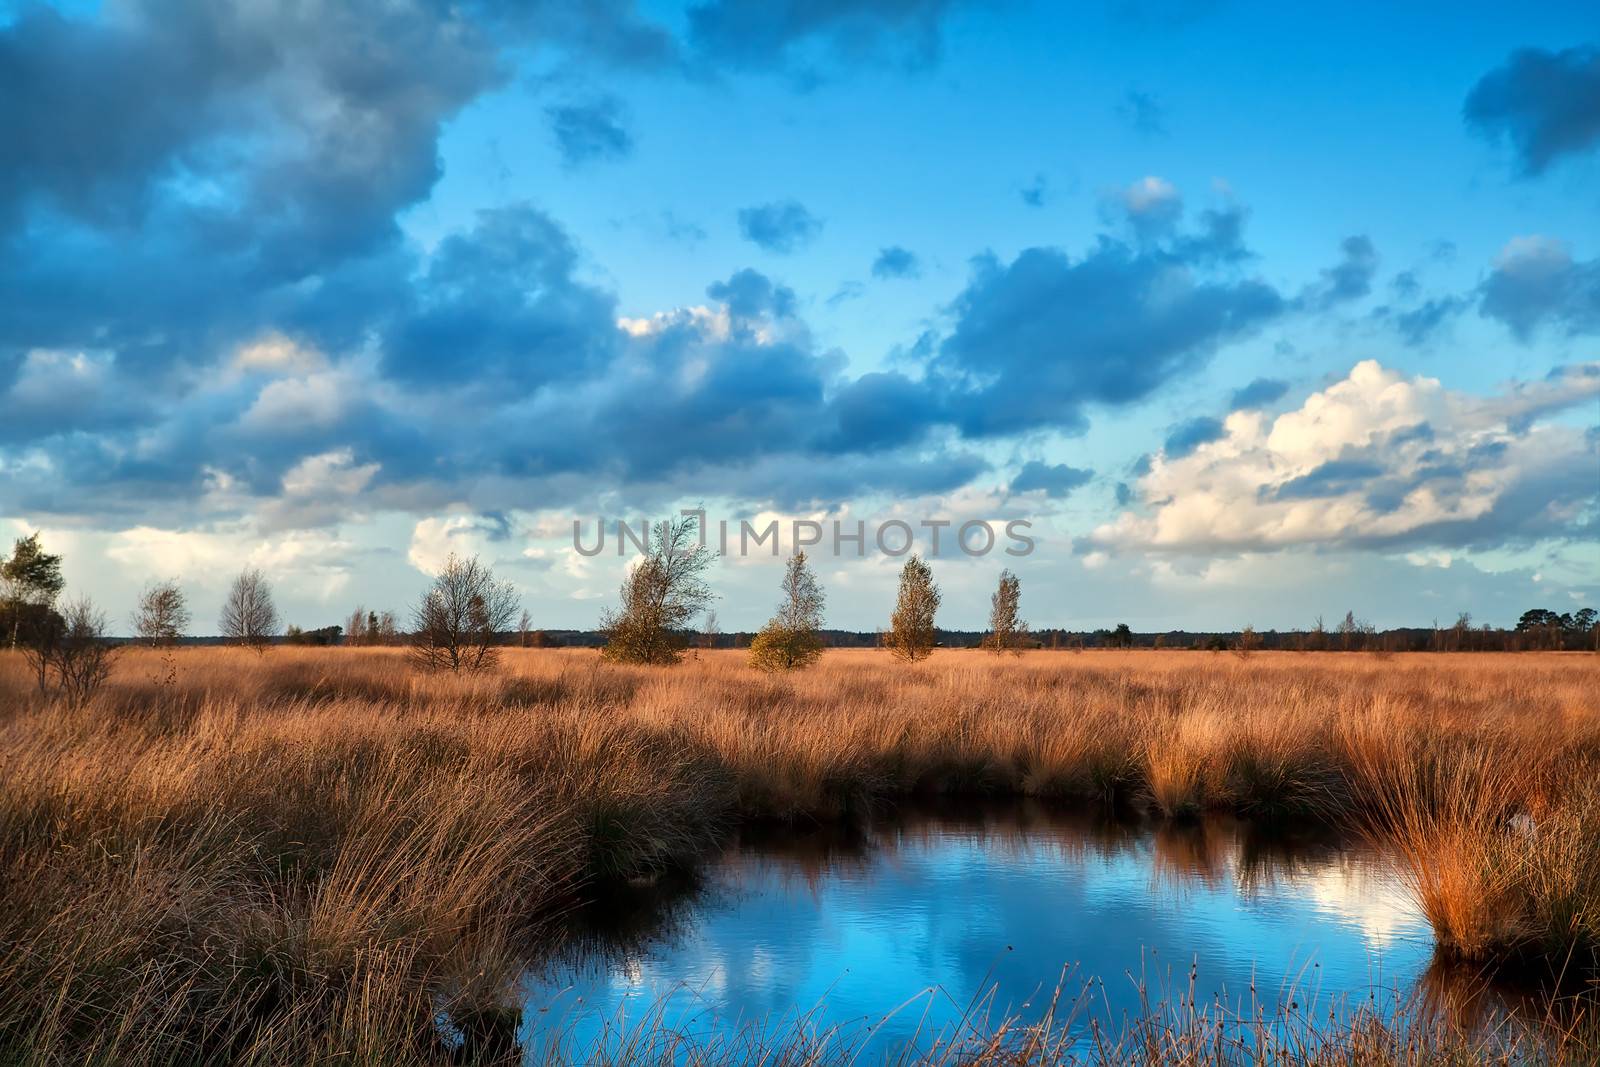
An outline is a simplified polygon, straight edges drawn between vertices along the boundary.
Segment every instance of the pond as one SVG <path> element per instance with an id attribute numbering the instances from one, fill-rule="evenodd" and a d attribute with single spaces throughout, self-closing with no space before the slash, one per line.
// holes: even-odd
<path id="1" fill-rule="evenodd" d="M 860 1052 L 865 1063 L 908 1048 L 945 1047 L 967 1021 L 1043 1019 L 1058 986 L 1057 1021 L 1087 1041 L 1091 1017 L 1113 1028 L 1144 1005 L 1188 999 L 1245 1012 L 1294 1008 L 1324 1019 L 1376 1002 L 1384 1012 L 1439 979 L 1431 933 L 1385 856 L 1355 842 L 1273 833 L 1227 818 L 1179 826 L 1071 814 L 1022 802 L 951 811 L 903 810 L 854 829 L 741 835 L 691 886 L 609 901 L 578 918 L 579 933 L 555 961 L 527 978 L 522 1041 L 533 1062 L 553 1048 L 615 1048 L 653 1026 L 723 1043 L 754 1028 L 778 1037 L 797 1028 Z"/>

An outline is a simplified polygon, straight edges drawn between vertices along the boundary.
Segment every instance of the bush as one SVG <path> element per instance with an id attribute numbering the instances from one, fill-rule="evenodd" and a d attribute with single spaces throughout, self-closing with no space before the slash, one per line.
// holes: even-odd
<path id="1" fill-rule="evenodd" d="M 750 645 L 749 660 L 751 666 L 770 673 L 804 668 L 816 662 L 822 656 L 823 646 L 821 639 L 814 631 L 789 629 L 775 621 L 770 623 L 753 638 Z"/>

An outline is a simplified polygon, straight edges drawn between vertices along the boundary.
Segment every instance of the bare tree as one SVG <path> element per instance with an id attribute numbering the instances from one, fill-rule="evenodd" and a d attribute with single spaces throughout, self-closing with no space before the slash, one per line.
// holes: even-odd
<path id="1" fill-rule="evenodd" d="M 48 696 L 54 693 L 71 708 L 81 707 L 91 699 L 109 677 L 114 648 L 106 638 L 107 618 L 85 597 L 67 604 L 62 614 L 53 616 L 51 625 L 36 633 L 24 647 L 25 655 L 34 671 L 42 693 Z"/>
<path id="2" fill-rule="evenodd" d="M 800 550 L 787 562 L 782 583 L 783 598 L 774 617 L 752 641 L 750 649 L 750 664 L 756 668 L 771 672 L 792 670 L 809 666 L 822 655 L 823 644 L 820 632 L 825 596 L 808 565 L 806 554 Z"/>
<path id="3" fill-rule="evenodd" d="M 715 649 L 720 632 L 720 624 L 715 610 L 707 610 L 701 627 L 702 645 L 706 650 Z"/>
<path id="4" fill-rule="evenodd" d="M 631 567 L 621 586 L 619 607 L 602 614 L 601 627 L 606 634 L 605 657 L 621 662 L 659 665 L 677 663 L 685 643 L 683 632 L 715 599 L 703 576 L 716 557 L 700 539 L 698 517 L 692 516 L 664 521 L 653 530 L 651 552 Z"/>
<path id="5" fill-rule="evenodd" d="M 265 650 L 280 631 L 280 620 L 274 604 L 270 584 L 258 569 L 246 568 L 234 579 L 224 604 L 219 622 L 222 635 L 232 641 L 260 652 Z"/>
<path id="6" fill-rule="evenodd" d="M 991 598 L 990 634 L 984 639 L 984 647 L 995 653 L 1009 652 L 1020 655 L 1028 630 L 1028 624 L 1019 618 L 1020 594 L 1020 581 L 1011 570 L 1006 569 L 1001 572 L 997 589 Z"/>
<path id="7" fill-rule="evenodd" d="M 147 585 L 142 592 L 132 619 L 134 632 L 140 639 L 152 646 L 166 646 L 175 644 L 182 638 L 190 623 L 191 617 L 183 591 L 173 578 Z"/>
<path id="8" fill-rule="evenodd" d="M 1327 647 L 1327 636 L 1322 615 L 1317 615 L 1313 627 L 1307 636 L 1306 646 L 1311 651 L 1324 651 Z"/>
<path id="9" fill-rule="evenodd" d="M 885 646 L 898 658 L 913 662 L 930 656 L 936 643 L 935 617 L 942 596 L 932 579 L 931 568 L 917 556 L 912 555 L 902 569 L 896 605 L 891 617 L 890 628 L 884 639 Z"/>
<path id="10" fill-rule="evenodd" d="M 412 661 L 426 670 L 477 671 L 491 668 L 497 659 L 499 634 L 510 631 L 521 604 L 512 583 L 495 579 L 492 570 L 475 556 L 464 559 L 452 553 L 413 612 Z"/>
<path id="11" fill-rule="evenodd" d="M 1242 659 L 1247 658 L 1254 652 L 1262 646 L 1262 638 L 1250 625 L 1246 625 L 1242 630 L 1234 649 L 1236 655 Z"/>
<path id="12" fill-rule="evenodd" d="M 526 648 L 530 645 L 532 619 L 530 614 L 525 608 L 521 613 L 518 625 L 519 642 L 521 647 Z"/>
<path id="13" fill-rule="evenodd" d="M 368 614 L 363 605 L 358 604 L 353 611 L 345 626 L 344 641 L 346 645 L 355 646 L 370 643 L 368 628 Z"/>

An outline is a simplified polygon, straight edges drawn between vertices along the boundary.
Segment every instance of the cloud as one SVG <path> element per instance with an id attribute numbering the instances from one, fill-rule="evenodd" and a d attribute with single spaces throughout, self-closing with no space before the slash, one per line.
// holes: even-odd
<path id="1" fill-rule="evenodd" d="M 1225 432 L 1221 421 L 1215 418 L 1202 416 L 1189 419 L 1170 427 L 1163 445 L 1164 453 L 1170 460 L 1188 455 L 1201 445 L 1219 439 Z"/>
<path id="2" fill-rule="evenodd" d="M 1278 379 L 1256 378 L 1245 386 L 1233 391 L 1229 404 L 1229 412 L 1244 409 L 1253 409 L 1267 406 L 1282 398 L 1288 391 L 1289 387 L 1288 383 Z"/>
<path id="3" fill-rule="evenodd" d="M 1301 545 L 1351 547 L 1496 546 L 1572 536 L 1593 520 L 1595 445 L 1569 426 L 1540 424 L 1540 417 L 1600 397 L 1600 363 L 1569 368 L 1543 382 L 1486 398 L 1445 390 L 1436 379 L 1405 375 L 1364 360 L 1344 379 L 1310 396 L 1299 409 L 1271 418 L 1257 411 L 1238 411 L 1226 418 L 1222 435 L 1184 454 L 1159 453 L 1137 484 L 1144 511 L 1129 511 L 1095 530 L 1088 540 L 1093 546 L 1195 553 L 1270 551 Z"/>
<path id="4" fill-rule="evenodd" d="M 388 331 L 382 368 L 388 376 L 411 384 L 450 388 L 470 386 L 519 395 L 554 381 L 584 377 L 616 353 L 614 297 L 576 280 L 577 252 L 564 230 L 545 214 L 527 205 L 481 211 L 472 230 L 444 238 L 411 288 L 407 306 Z"/>
<path id="5" fill-rule="evenodd" d="M 1146 136 L 1157 136 L 1165 133 L 1165 107 L 1153 94 L 1130 87 L 1116 106 L 1115 113 L 1135 131 Z"/>
<path id="6" fill-rule="evenodd" d="M 882 248 L 872 265 L 871 272 L 874 277 L 882 279 L 917 278 L 920 274 L 920 265 L 917 255 L 899 245 Z"/>
<path id="7" fill-rule="evenodd" d="M 1370 239 L 1362 235 L 1347 237 L 1341 244 L 1341 261 L 1333 267 L 1323 270 L 1318 282 L 1307 288 L 1300 298 L 1303 305 L 1316 310 L 1327 310 L 1339 305 L 1361 299 L 1369 294 L 1378 269 L 1378 256 Z"/>
<path id="8" fill-rule="evenodd" d="M 1020 190 L 1019 194 L 1024 204 L 1033 208 L 1040 208 L 1044 207 L 1049 196 L 1049 184 L 1046 176 L 1041 173 L 1036 175 L 1031 183 Z"/>
<path id="9" fill-rule="evenodd" d="M 593 162 L 621 159 L 631 154 L 634 141 L 622 124 L 622 105 L 615 97 L 605 96 L 588 102 L 553 106 L 545 111 L 564 162 L 569 167 L 577 167 Z"/>
<path id="10" fill-rule="evenodd" d="M 1509 140 L 1523 176 L 1538 176 L 1564 156 L 1583 154 L 1600 144 L 1600 49 L 1588 45 L 1555 52 L 1531 48 L 1512 52 L 1503 65 L 1483 76 L 1469 93 L 1462 110 L 1467 123 L 1488 138 Z"/>
<path id="11" fill-rule="evenodd" d="M 1093 478 L 1093 471 L 1062 464 L 1049 465 L 1039 461 L 1026 462 L 1010 485 L 1010 492 L 1015 493 L 1042 492 L 1051 499 L 1064 497 Z"/>
<path id="12" fill-rule="evenodd" d="M 1387 316 L 1407 346 L 1415 347 L 1424 344 L 1452 319 L 1469 305 L 1470 301 L 1463 297 L 1449 296 L 1428 299 L 1415 307 L 1396 312 L 1390 311 Z"/>
<path id="13" fill-rule="evenodd" d="M 1480 291 L 1479 313 L 1502 322 L 1522 341 L 1529 341 L 1538 329 L 1546 325 L 1562 328 L 1568 336 L 1600 331 L 1600 260 L 1575 261 L 1566 243 L 1538 235 L 1514 238 L 1502 249 Z"/>
<path id="14" fill-rule="evenodd" d="M 1183 212 L 1183 201 L 1175 186 L 1160 177 L 1147 176 L 1116 195 L 1114 202 L 1141 240 L 1156 240 L 1169 236 L 1175 231 Z"/>
<path id="15" fill-rule="evenodd" d="M 1028 248 L 1007 264 L 991 254 L 976 258 L 972 278 L 951 306 L 955 326 L 940 342 L 930 362 L 930 373 L 945 388 L 950 416 L 968 436 L 985 437 L 1047 427 L 1073 434 L 1085 429 L 1087 404 L 1126 405 L 1143 399 L 1169 380 L 1203 363 L 1219 345 L 1245 336 L 1286 312 L 1288 304 L 1270 284 L 1222 270 L 1221 244 L 1214 231 L 1173 232 L 1167 240 L 1135 246 L 1104 236 L 1080 258 L 1056 248 Z"/>
<path id="16" fill-rule="evenodd" d="M 774 319 L 785 319 L 793 316 L 795 311 L 795 295 L 792 289 L 777 283 L 755 270 L 746 268 L 737 272 L 726 281 L 713 283 L 707 287 L 707 295 L 725 304 L 727 312 L 731 319 L 740 324 L 747 324 L 768 316 Z"/>
<path id="17" fill-rule="evenodd" d="M 824 56 L 844 65 L 875 64 L 914 68 L 929 66 L 940 57 L 943 20 L 959 5 L 958 0 L 835 0 L 824 5 L 801 0 L 704 0 L 688 9 L 689 41 L 700 55 L 719 65 L 758 69 L 813 68 Z"/>
<path id="18" fill-rule="evenodd" d="M 741 233 L 745 238 L 764 250 L 776 254 L 789 254 L 813 240 L 820 232 L 823 223 L 809 212 L 803 205 L 792 199 L 745 208 L 738 212 L 738 222 Z"/>

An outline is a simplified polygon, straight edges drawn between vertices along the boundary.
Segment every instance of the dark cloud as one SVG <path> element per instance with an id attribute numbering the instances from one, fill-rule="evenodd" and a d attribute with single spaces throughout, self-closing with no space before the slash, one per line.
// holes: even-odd
<path id="1" fill-rule="evenodd" d="M 1153 94 L 1130 87 L 1115 108 L 1116 115 L 1137 132 L 1149 136 L 1165 134 L 1165 107 Z"/>
<path id="2" fill-rule="evenodd" d="M 1525 176 L 1537 176 L 1563 156 L 1581 154 L 1600 144 L 1600 49 L 1588 45 L 1555 52 L 1539 49 L 1524 49 L 1511 53 L 1504 65 L 1486 74 L 1469 93 L 1462 110 L 1467 123 L 1489 138 L 1508 140 L 1516 154 L 1519 168 Z"/>
<path id="3" fill-rule="evenodd" d="M 131 3 L 95 22 L 73 20 L 42 6 L 29 6 L 0 33 L 0 70 L 6 73 L 0 100 L 0 138 L 7 146 L 7 165 L 0 181 L 0 218 L 31 208 L 53 211 L 93 227 L 134 226 L 158 216 L 163 230 L 190 226 L 223 251 L 252 242 L 265 267 L 305 274 L 330 258 L 362 253 L 395 236 L 394 213 L 426 196 L 439 174 L 435 143 L 441 123 L 504 75 L 494 43 L 465 11 L 444 5 L 364 1 L 351 4 L 309 3 L 256 9 L 196 2 Z"/>
<path id="4" fill-rule="evenodd" d="M 1301 297 L 1302 304 L 1314 310 L 1327 310 L 1342 304 L 1361 299 L 1369 294 L 1378 269 L 1378 256 L 1371 240 L 1362 235 L 1347 237 L 1341 244 L 1341 260 L 1335 266 L 1322 271 L 1319 281 L 1304 292 Z"/>
<path id="5" fill-rule="evenodd" d="M 873 372 L 842 386 L 834 394 L 830 412 L 830 427 L 819 440 L 819 447 L 828 452 L 864 451 L 893 448 L 918 443 L 942 418 L 940 398 L 925 384 L 894 372 Z"/>
<path id="6" fill-rule="evenodd" d="M 1479 313 L 1504 323 L 1521 341 L 1528 342 L 1543 325 L 1558 328 L 1570 335 L 1600 333 L 1600 260 L 1577 261 L 1565 244 L 1547 237 L 1516 238 L 1502 251 L 1479 293 Z"/>
<path id="7" fill-rule="evenodd" d="M 1047 427 L 1073 434 L 1086 426 L 1086 404 L 1123 405 L 1141 400 L 1167 381 L 1204 361 L 1218 345 L 1245 335 L 1283 313 L 1287 305 L 1280 293 L 1262 281 L 1214 274 L 1211 257 L 1190 247 L 1191 237 L 1180 235 L 1168 244 L 1133 247 L 1105 236 L 1085 255 L 1076 259 L 1060 249 L 1032 247 L 1008 264 L 988 255 L 976 260 L 972 280 L 954 302 L 955 327 L 932 358 L 933 371 L 948 385 L 952 417 L 966 434 L 981 437 Z"/>
<path id="8" fill-rule="evenodd" d="M 746 208 L 738 211 L 738 222 L 741 233 L 745 238 L 769 253 L 788 254 L 808 243 L 820 233 L 823 223 L 797 201 L 786 200 Z"/>
<path id="9" fill-rule="evenodd" d="M 387 375 L 415 385 L 449 388 L 460 384 L 525 394 L 554 381 L 587 376 L 616 351 L 614 298 L 575 280 L 576 252 L 565 232 L 549 217 L 527 205 L 481 212 L 474 230 L 444 239 L 413 288 L 413 304 L 389 332 L 383 365 Z"/>
<path id="10" fill-rule="evenodd" d="M 730 315 L 734 320 L 745 322 L 769 315 L 775 318 L 787 318 L 795 313 L 795 294 L 790 288 L 775 283 L 760 272 L 747 268 L 737 272 L 726 281 L 713 283 L 707 289 L 708 296 L 725 304 Z"/>
<path id="11" fill-rule="evenodd" d="M 1272 497 L 1279 500 L 1302 499 L 1337 496 L 1364 487 L 1385 473 L 1384 468 L 1376 462 L 1358 459 L 1338 459 L 1328 461 L 1307 473 L 1282 483 L 1272 491 Z"/>
<path id="12" fill-rule="evenodd" d="M 1230 411 L 1261 408 L 1271 404 L 1282 398 L 1288 391 L 1289 387 L 1288 383 L 1278 379 L 1256 378 L 1247 385 L 1234 391 L 1231 396 L 1229 406 Z"/>
<path id="13" fill-rule="evenodd" d="M 881 279 L 914 278 L 920 276 L 920 266 L 917 255 L 899 245 L 882 248 L 872 265 L 871 271 L 874 277 Z"/>
<path id="14" fill-rule="evenodd" d="M 1441 297 L 1429 299 L 1415 307 L 1391 313 L 1388 317 L 1406 344 L 1415 347 L 1426 343 L 1448 322 L 1468 306 L 1468 301 L 1459 297 Z"/>
<path id="15" fill-rule="evenodd" d="M 1010 485 L 1010 492 L 1017 493 L 1043 491 L 1047 497 L 1054 499 L 1067 496 L 1075 489 L 1089 482 L 1093 477 L 1093 471 L 1062 464 L 1049 465 L 1039 461 L 1026 462 Z"/>
<path id="16" fill-rule="evenodd" d="M 706 0 L 688 9 L 689 41 L 697 52 L 717 65 L 761 69 L 815 66 L 819 50 L 835 62 L 846 64 L 874 63 L 906 67 L 924 67 L 936 61 L 940 55 L 942 23 L 960 0 L 831 0 L 825 4 L 802 0 Z"/>
<path id="17" fill-rule="evenodd" d="M 1045 206 L 1049 193 L 1048 179 L 1042 173 L 1035 176 L 1032 182 L 1020 190 L 1019 194 L 1024 204 L 1034 208 L 1041 208 Z"/>
<path id="18" fill-rule="evenodd" d="M 1202 416 L 1189 419 L 1170 427 L 1163 444 L 1163 451 L 1168 459 L 1177 459 L 1192 453 L 1201 445 L 1221 438 L 1225 432 L 1221 420 L 1211 417 Z"/>
<path id="19" fill-rule="evenodd" d="M 564 162 L 571 168 L 592 162 L 624 158 L 631 153 L 633 146 L 632 138 L 622 124 L 622 109 L 620 101 L 610 96 L 583 103 L 552 106 L 545 111 Z"/>

